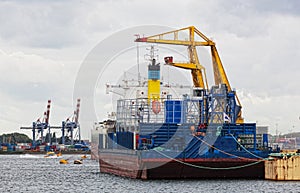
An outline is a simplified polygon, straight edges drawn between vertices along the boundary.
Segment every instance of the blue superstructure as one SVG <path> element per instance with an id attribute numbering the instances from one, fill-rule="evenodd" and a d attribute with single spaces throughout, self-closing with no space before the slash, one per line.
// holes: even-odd
<path id="1" fill-rule="evenodd" d="M 198 88 L 194 89 L 192 95 L 185 95 L 179 99 L 174 99 L 170 95 L 160 100 L 160 103 L 162 111 L 158 114 L 153 113 L 151 107 L 147 100 L 143 98 L 129 99 L 122 99 L 118 100 L 117 118 L 116 125 L 116 133 L 107 133 L 108 139 L 104 142 L 101 135 L 100 149 L 119 149 L 140 150 L 141 157 L 154 158 L 159 158 L 168 157 L 184 159 L 209 158 L 263 158 L 267 157 L 271 150 L 268 146 L 268 141 L 267 134 L 261 135 L 259 140 L 257 139 L 255 123 L 243 123 L 239 124 L 235 123 L 237 117 L 240 109 L 235 100 L 235 96 L 234 92 L 228 92 L 226 85 L 219 85 L 211 88 L 210 92 Z"/>
<path id="2" fill-rule="evenodd" d="M 124 95 L 125 97 L 117 101 L 116 122 L 114 132 L 103 132 L 99 137 L 99 155 L 100 171 L 128 177 L 145 179 L 170 178 L 262 178 L 264 174 L 264 161 L 272 151 L 268 146 L 267 133 L 257 132 L 255 123 L 245 123 L 242 116 L 241 105 L 235 91 L 231 87 L 214 43 L 205 36 L 193 26 L 149 37 L 138 38 L 135 42 L 145 42 L 180 45 L 188 46 L 189 62 L 173 62 L 173 56 L 165 57 L 165 64 L 176 67 L 191 70 L 193 85 L 191 92 L 185 92 L 178 94 L 175 90 L 172 94 L 172 85 L 157 82 L 159 67 L 153 59 L 148 71 L 147 97 L 140 83 L 135 89 L 136 95 Z M 205 67 L 200 64 L 195 46 L 211 46 L 214 80 L 214 84 L 210 89 L 206 77 Z M 189 38 L 178 41 L 178 32 L 189 30 Z M 204 42 L 195 41 L 195 35 L 202 38 Z M 173 40 L 163 37 L 166 35 L 174 36 Z M 126 94 L 129 88 L 125 84 Z"/>

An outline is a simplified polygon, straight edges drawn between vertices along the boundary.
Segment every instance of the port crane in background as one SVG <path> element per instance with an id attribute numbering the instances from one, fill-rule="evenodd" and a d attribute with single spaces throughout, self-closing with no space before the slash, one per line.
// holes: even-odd
<path id="1" fill-rule="evenodd" d="M 62 129 L 61 127 L 62 135 L 62 144 L 64 144 L 66 143 L 65 138 L 65 131 L 67 131 L 68 135 L 69 135 L 71 140 L 70 145 L 74 145 L 74 139 L 76 135 L 75 136 L 74 135 L 74 130 L 77 129 L 77 130 L 76 134 L 78 135 L 79 142 L 81 141 L 80 128 L 79 119 L 80 103 L 80 99 L 77 99 L 77 102 L 76 109 L 73 114 L 72 117 L 67 118 L 66 121 L 62 121 Z"/>
<path id="2" fill-rule="evenodd" d="M 51 100 L 48 100 L 47 108 L 48 109 L 44 112 L 42 120 L 41 118 L 36 119 L 38 120 L 32 123 L 32 127 L 22 127 L 19 129 L 31 129 L 32 131 L 32 148 L 35 148 L 37 144 L 38 135 L 39 137 L 40 135 L 41 143 L 42 145 L 44 142 L 44 130 L 47 130 L 47 128 L 50 135 L 50 128 L 49 124 L 50 110 Z"/>
<path id="3" fill-rule="evenodd" d="M 173 62 L 173 57 L 169 56 L 164 58 L 166 64 L 177 67 L 185 69 L 191 70 L 194 87 L 203 89 L 209 91 L 208 83 L 207 81 L 205 68 L 202 64 L 201 66 L 198 56 L 196 48 L 198 46 L 209 46 L 211 49 L 212 63 L 213 67 L 214 81 L 215 85 L 225 84 L 229 92 L 234 93 L 237 103 L 238 108 L 236 110 L 237 117 L 235 121 L 237 123 L 243 123 L 244 121 L 241 110 L 242 106 L 235 91 L 233 91 L 230 84 L 226 74 L 216 47 L 215 43 L 193 26 L 188 27 L 180 29 L 147 37 L 138 38 L 134 41 L 140 42 L 163 44 L 178 45 L 187 46 L 188 54 L 189 58 L 189 62 L 185 63 L 179 63 Z M 188 32 L 188 39 L 179 38 L 179 33 L 185 33 Z M 196 41 L 195 39 L 200 37 L 203 41 Z"/>

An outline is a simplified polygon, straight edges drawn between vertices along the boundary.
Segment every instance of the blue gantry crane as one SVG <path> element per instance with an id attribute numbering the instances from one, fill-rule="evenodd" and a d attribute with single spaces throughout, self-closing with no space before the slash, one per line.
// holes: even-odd
<path id="1" fill-rule="evenodd" d="M 32 129 L 32 146 L 33 150 L 38 145 L 36 140 L 40 138 L 40 143 L 43 144 L 45 140 L 44 137 L 44 131 L 47 130 L 50 134 L 50 129 L 49 122 L 50 112 L 51 100 L 48 100 L 47 109 L 44 113 L 42 119 L 41 117 L 36 120 L 36 121 L 32 123 L 32 127 L 22 127 L 19 129 Z"/>
<path id="2" fill-rule="evenodd" d="M 66 137 L 65 133 L 67 130 L 67 136 L 71 137 L 70 138 L 70 145 L 74 145 L 74 139 L 76 135 L 74 135 L 74 131 L 76 130 L 76 133 L 78 136 L 79 143 L 81 140 L 80 129 L 80 125 L 78 121 L 79 119 L 80 101 L 80 99 L 77 99 L 77 102 L 76 109 L 73 114 L 72 117 L 68 117 L 65 121 L 62 121 L 62 144 L 66 144 L 66 142 L 65 137 Z"/>

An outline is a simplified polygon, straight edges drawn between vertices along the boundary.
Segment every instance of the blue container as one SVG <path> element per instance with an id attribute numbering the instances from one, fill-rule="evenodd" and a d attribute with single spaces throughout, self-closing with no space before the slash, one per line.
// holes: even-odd
<path id="1" fill-rule="evenodd" d="M 268 134 L 263 134 L 263 147 L 268 147 Z"/>
<path id="2" fill-rule="evenodd" d="M 85 145 L 81 144 L 78 143 L 74 145 L 74 149 L 75 148 L 79 149 L 83 147 Z"/>
<path id="3" fill-rule="evenodd" d="M 168 123 L 180 123 L 182 119 L 182 101 L 174 100 L 169 100 L 165 101 L 165 122 Z"/>
<path id="4" fill-rule="evenodd" d="M 44 150 L 48 152 L 49 150 L 50 152 L 50 146 L 48 145 L 44 147 L 46 148 Z"/>
<path id="5" fill-rule="evenodd" d="M 133 133 L 129 132 L 117 132 L 117 143 L 120 145 L 119 148 L 133 149 Z"/>

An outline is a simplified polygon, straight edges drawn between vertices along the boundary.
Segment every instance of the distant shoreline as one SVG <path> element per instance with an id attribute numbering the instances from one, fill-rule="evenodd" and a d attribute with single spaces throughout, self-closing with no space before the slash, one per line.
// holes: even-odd
<path id="1" fill-rule="evenodd" d="M 48 152 L 44 151 L 30 151 L 24 150 L 26 151 L 0 151 L 0 155 L 11 155 L 18 154 L 16 155 L 21 154 L 45 154 Z M 86 151 L 76 150 L 72 151 L 74 150 L 70 150 L 66 151 L 61 151 L 62 154 L 89 154 L 92 152 L 90 151 Z"/>

